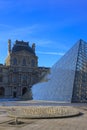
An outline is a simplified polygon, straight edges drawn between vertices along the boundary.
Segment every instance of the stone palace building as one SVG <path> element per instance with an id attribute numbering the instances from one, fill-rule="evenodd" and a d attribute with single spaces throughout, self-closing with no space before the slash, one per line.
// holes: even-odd
<path id="1" fill-rule="evenodd" d="M 32 47 L 30 47 L 28 42 L 20 41 L 16 40 L 12 48 L 11 45 L 11 40 L 8 40 L 8 55 L 5 61 L 5 64 L 0 64 L 0 98 L 21 98 L 28 93 L 28 97 L 26 97 L 30 99 L 32 98 L 31 93 L 31 89 L 32 85 L 40 81 L 41 79 L 49 69 L 50 68 L 42 67 L 38 67 L 38 58 L 35 53 L 35 45 L 33 42 Z"/>

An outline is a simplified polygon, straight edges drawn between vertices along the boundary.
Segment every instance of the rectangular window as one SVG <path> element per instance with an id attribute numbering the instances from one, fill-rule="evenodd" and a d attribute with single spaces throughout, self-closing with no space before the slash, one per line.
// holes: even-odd
<path id="1" fill-rule="evenodd" d="M 0 82 L 3 82 L 3 78 L 4 77 L 0 76 Z"/>
<path id="2" fill-rule="evenodd" d="M 0 72 L 2 72 L 2 68 L 0 68 Z"/>

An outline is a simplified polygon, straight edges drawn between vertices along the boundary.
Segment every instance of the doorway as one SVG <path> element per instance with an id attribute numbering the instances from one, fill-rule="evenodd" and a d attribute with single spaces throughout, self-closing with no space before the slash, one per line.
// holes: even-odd
<path id="1" fill-rule="evenodd" d="M 0 87 L 0 97 L 4 97 L 5 93 L 5 89 L 2 87 Z"/>
<path id="2" fill-rule="evenodd" d="M 22 90 L 22 96 L 27 92 L 27 88 L 25 86 Z"/>
<path id="3" fill-rule="evenodd" d="M 17 97 L 17 93 L 15 92 L 13 92 L 13 98 L 16 98 Z"/>

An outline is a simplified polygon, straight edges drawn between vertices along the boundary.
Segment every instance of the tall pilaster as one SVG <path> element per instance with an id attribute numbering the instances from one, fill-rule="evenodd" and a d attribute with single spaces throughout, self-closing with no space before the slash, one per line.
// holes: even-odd
<path id="1" fill-rule="evenodd" d="M 33 51 L 35 52 L 35 43 L 33 43 L 32 46 Z"/>
<path id="2" fill-rule="evenodd" d="M 8 54 L 12 53 L 11 52 L 11 40 L 9 38 L 8 43 Z"/>

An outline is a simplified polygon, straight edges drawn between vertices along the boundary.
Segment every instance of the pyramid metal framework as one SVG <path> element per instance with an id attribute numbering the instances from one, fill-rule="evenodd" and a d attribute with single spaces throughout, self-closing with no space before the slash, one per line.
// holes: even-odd
<path id="1" fill-rule="evenodd" d="M 45 76 L 43 80 L 45 82 L 42 82 L 37 84 L 32 87 L 32 91 L 33 99 L 36 100 L 50 100 L 55 101 L 72 102 L 87 102 L 87 43 L 85 41 L 81 40 L 79 40 L 62 58 L 51 68 L 50 73 Z"/>

